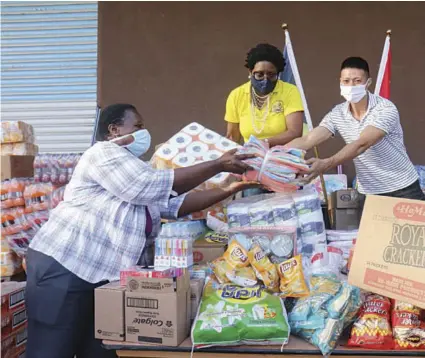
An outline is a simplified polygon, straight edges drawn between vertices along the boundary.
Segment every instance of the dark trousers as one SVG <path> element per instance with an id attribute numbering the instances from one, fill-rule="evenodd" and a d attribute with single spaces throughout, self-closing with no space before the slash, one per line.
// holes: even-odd
<path id="1" fill-rule="evenodd" d="M 381 194 L 379 195 L 384 196 L 411 199 L 417 200 L 421 200 L 425 201 L 425 195 L 420 186 L 419 180 L 409 186 L 405 188 L 393 192 Z"/>
<path id="2" fill-rule="evenodd" d="M 115 352 L 106 350 L 101 347 L 101 340 L 94 339 L 94 289 L 104 283 L 92 284 L 82 280 L 65 268 L 52 258 L 34 250 L 29 249 L 27 255 L 27 277 L 26 300 L 28 319 L 28 336 L 26 354 L 26 358 L 109 358 L 116 357 Z"/>

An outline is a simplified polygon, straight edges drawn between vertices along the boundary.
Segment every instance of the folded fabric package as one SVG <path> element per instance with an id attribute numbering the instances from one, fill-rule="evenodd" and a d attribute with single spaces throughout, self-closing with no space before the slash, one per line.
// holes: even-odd
<path id="1" fill-rule="evenodd" d="M 260 141 L 252 135 L 249 140 L 238 152 L 241 154 L 249 153 L 257 156 L 244 161 L 254 169 L 244 174 L 244 180 L 249 181 L 255 181 L 259 182 L 265 186 L 270 190 L 279 193 L 292 192 L 297 190 L 300 185 L 299 181 L 296 179 L 298 174 L 302 171 L 308 170 L 309 166 L 305 162 L 304 158 L 305 152 L 301 150 L 292 148 L 288 148 L 281 146 L 277 146 L 270 149 L 268 143 Z"/>

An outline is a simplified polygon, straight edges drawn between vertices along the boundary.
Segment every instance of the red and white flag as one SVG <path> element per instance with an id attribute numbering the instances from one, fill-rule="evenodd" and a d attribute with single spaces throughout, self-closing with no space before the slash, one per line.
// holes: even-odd
<path id="1" fill-rule="evenodd" d="M 375 90 L 375 94 L 388 99 L 390 98 L 391 70 L 391 51 L 390 36 L 391 38 L 390 32 L 388 32 L 385 40 L 383 52 L 380 64 Z"/>

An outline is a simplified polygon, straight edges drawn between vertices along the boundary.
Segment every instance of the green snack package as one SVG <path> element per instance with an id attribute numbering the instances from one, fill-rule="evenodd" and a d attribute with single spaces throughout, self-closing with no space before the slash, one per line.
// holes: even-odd
<path id="1" fill-rule="evenodd" d="M 257 285 L 253 287 L 242 287 L 227 283 L 223 284 L 218 284 L 211 280 L 205 286 L 198 313 L 192 327 L 191 339 L 196 348 L 220 345 L 228 345 L 251 344 L 259 345 L 264 344 L 287 344 L 290 332 L 286 311 L 281 298 L 270 294 L 261 286 Z"/>

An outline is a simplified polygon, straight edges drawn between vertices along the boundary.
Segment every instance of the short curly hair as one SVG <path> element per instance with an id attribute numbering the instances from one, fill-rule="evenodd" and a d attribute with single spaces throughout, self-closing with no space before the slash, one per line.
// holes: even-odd
<path id="1" fill-rule="evenodd" d="M 249 50 L 248 54 L 247 52 L 245 67 L 252 71 L 257 63 L 263 61 L 267 61 L 272 63 L 277 69 L 278 73 L 283 72 L 285 65 L 285 61 L 282 52 L 276 47 L 272 45 L 264 43 L 265 44 L 259 44 L 255 47 Z"/>

